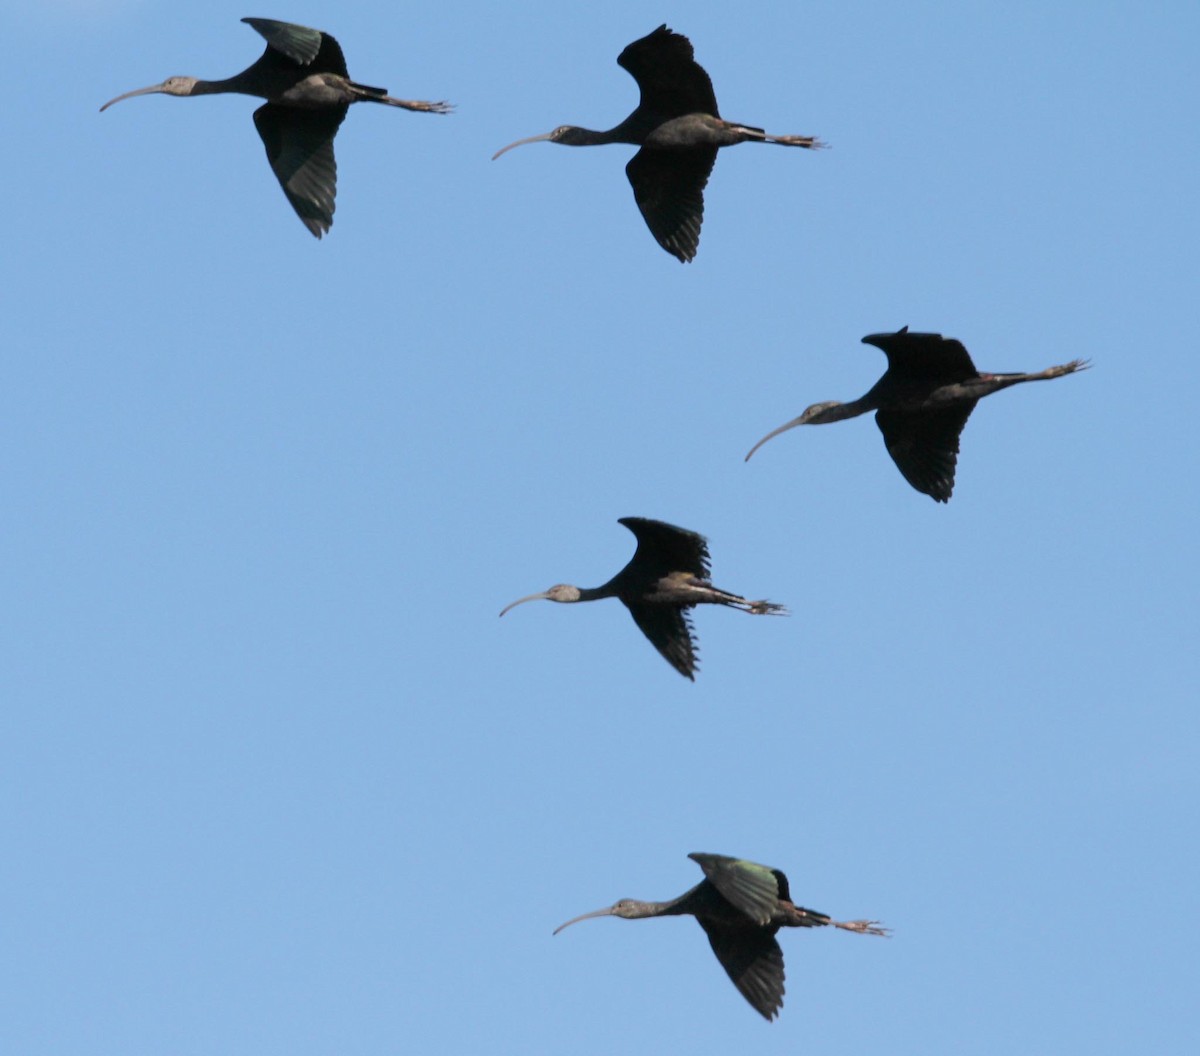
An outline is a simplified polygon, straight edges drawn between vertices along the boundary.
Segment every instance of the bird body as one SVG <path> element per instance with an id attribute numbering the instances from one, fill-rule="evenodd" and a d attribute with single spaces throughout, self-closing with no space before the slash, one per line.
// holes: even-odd
<path id="1" fill-rule="evenodd" d="M 622 50 L 617 62 L 635 78 L 640 90 L 639 106 L 620 124 L 604 132 L 564 124 L 546 134 L 518 140 L 495 153 L 493 160 L 514 147 L 543 140 L 573 147 L 622 143 L 641 146 L 625 169 L 646 224 L 662 248 L 684 263 L 695 258 L 703 215 L 703 192 L 720 148 L 744 142 L 766 142 L 808 148 L 820 147 L 819 140 L 810 136 L 772 136 L 761 129 L 721 120 L 709 75 L 695 61 L 690 40 L 662 26 Z"/>
<path id="2" fill-rule="evenodd" d="M 382 90 L 350 80 L 342 50 L 333 36 L 308 27 L 259 18 L 243 18 L 268 42 L 262 57 L 234 77 L 213 81 L 175 75 L 158 84 L 122 94 L 101 107 L 101 112 L 120 100 L 146 94 L 185 96 L 237 93 L 268 100 L 253 116 L 270 164 L 285 194 L 305 226 L 318 238 L 331 228 L 337 179 L 332 141 L 351 103 L 374 102 L 422 112 L 447 113 L 449 104 L 395 99 Z"/>
<path id="3" fill-rule="evenodd" d="M 861 934 L 888 935 L 888 930 L 872 920 L 836 921 L 826 914 L 798 906 L 792 901 L 787 877 L 782 871 L 742 859 L 698 852 L 688 855 L 703 869 L 705 879 L 677 898 L 659 903 L 624 898 L 612 905 L 571 919 L 555 930 L 555 934 L 578 921 L 603 916 L 616 916 L 625 919 L 686 915 L 694 916 L 707 935 L 713 952 L 739 991 L 758 1012 L 770 1021 L 778 1014 L 784 995 L 784 967 L 782 951 L 775 937 L 780 928 L 832 926 Z"/>
<path id="4" fill-rule="evenodd" d="M 916 490 L 940 502 L 949 502 L 953 489 L 961 433 L 978 400 L 994 392 L 1028 381 L 1049 380 L 1087 368 L 1088 364 L 1079 359 L 1035 373 L 980 373 L 962 343 L 935 333 L 916 333 L 905 327 L 894 333 L 869 334 L 861 340 L 882 349 L 888 358 L 888 369 L 863 397 L 846 403 L 828 401 L 811 405 L 800 416 L 767 434 L 745 455 L 747 461 L 766 441 L 798 425 L 823 424 L 848 419 L 873 410 L 888 452 L 906 480 Z"/>
<path id="5" fill-rule="evenodd" d="M 631 561 L 605 584 L 594 589 L 559 583 L 548 590 L 518 599 L 503 609 L 501 616 L 517 605 L 537 599 L 568 603 L 616 597 L 628 608 L 635 622 L 663 657 L 684 676 L 693 680 L 696 666 L 696 643 L 687 610 L 699 604 L 720 604 L 754 614 L 782 614 L 785 607 L 763 600 L 753 601 L 715 587 L 709 580 L 709 557 L 706 539 L 697 533 L 655 520 L 631 517 L 618 519 L 637 537 L 637 548 Z"/>

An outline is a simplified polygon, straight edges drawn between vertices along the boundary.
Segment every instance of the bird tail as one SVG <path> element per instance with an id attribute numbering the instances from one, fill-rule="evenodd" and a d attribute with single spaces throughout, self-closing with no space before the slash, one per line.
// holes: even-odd
<path id="1" fill-rule="evenodd" d="M 826 145 L 818 138 L 814 136 L 786 135 L 774 135 L 767 133 L 764 129 L 751 126 L 747 126 L 731 122 L 728 127 L 733 131 L 746 137 L 748 141 L 764 142 L 787 146 L 793 146 L 811 149 L 821 149 Z"/>
<path id="2" fill-rule="evenodd" d="M 387 90 L 383 88 L 369 86 L 356 82 L 350 82 L 350 87 L 358 92 L 363 93 L 365 97 L 387 98 Z"/>

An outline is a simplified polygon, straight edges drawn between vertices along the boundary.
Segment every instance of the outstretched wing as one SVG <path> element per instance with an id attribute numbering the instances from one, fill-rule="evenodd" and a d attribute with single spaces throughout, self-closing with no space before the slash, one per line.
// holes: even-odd
<path id="1" fill-rule="evenodd" d="M 704 113 L 719 117 L 714 91 L 708 74 L 695 62 L 693 48 L 687 37 L 673 32 L 664 24 L 646 36 L 628 45 L 616 60 L 637 80 L 641 95 L 639 107 L 647 116 L 661 121 L 691 113 Z"/>
<path id="2" fill-rule="evenodd" d="M 682 262 L 690 262 L 697 252 L 704 207 L 703 192 L 716 160 L 717 148 L 705 147 L 680 150 L 640 149 L 627 164 L 626 172 L 638 206 L 649 229 L 662 248 Z"/>
<path id="3" fill-rule="evenodd" d="M 649 576 L 657 577 L 674 572 L 686 572 L 705 580 L 710 578 L 710 561 L 706 539 L 698 533 L 657 520 L 637 517 L 625 517 L 617 520 L 634 534 L 637 540 L 637 548 L 630 565 L 635 564 Z"/>
<path id="4" fill-rule="evenodd" d="M 348 78 L 348 72 L 341 48 L 333 37 L 321 31 L 299 25 L 268 19 L 248 17 L 241 20 L 253 28 L 267 41 L 268 49 L 260 62 L 270 62 L 272 57 L 285 58 L 292 63 L 308 67 L 312 73 L 328 72 Z"/>
<path id="5" fill-rule="evenodd" d="M 255 125 L 264 144 L 269 162 L 286 196 L 299 217 L 314 236 L 320 238 L 332 226 L 336 191 L 336 165 L 333 149 L 333 139 L 348 109 L 345 105 L 329 110 L 304 110 L 267 103 L 254 112 Z"/>
<path id="6" fill-rule="evenodd" d="M 763 865 L 722 855 L 694 852 L 688 856 L 700 865 L 707 879 L 724 899 L 756 925 L 762 926 L 770 922 L 781 898 L 788 899 L 786 878 L 778 871 Z"/>
<path id="7" fill-rule="evenodd" d="M 697 664 L 695 636 L 687 609 L 673 605 L 653 605 L 625 602 L 636 624 L 659 652 L 678 672 L 693 681 Z"/>
<path id="8" fill-rule="evenodd" d="M 712 950 L 734 984 L 749 1003 L 767 1020 L 775 1018 L 782 1004 L 784 992 L 784 965 L 782 951 L 775 938 L 775 929 L 746 926 L 733 926 L 707 918 L 697 918 L 708 937 Z"/>
<path id="9" fill-rule="evenodd" d="M 977 371 L 967 351 L 960 341 L 934 333 L 909 332 L 906 326 L 897 332 L 867 335 L 861 341 L 884 350 L 889 362 L 889 371 L 899 378 L 917 380 L 935 380 L 947 385 L 977 377 Z"/>
<path id="10" fill-rule="evenodd" d="M 939 502 L 948 502 L 952 494 L 961 433 L 977 400 L 940 409 L 909 413 L 879 410 L 875 417 L 889 454 L 904 477 L 913 488 Z"/>

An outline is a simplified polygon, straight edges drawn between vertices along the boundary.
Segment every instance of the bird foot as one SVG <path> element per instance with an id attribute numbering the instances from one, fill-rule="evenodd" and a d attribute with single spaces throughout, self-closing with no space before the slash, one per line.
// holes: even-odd
<path id="1" fill-rule="evenodd" d="M 1057 367 L 1051 368 L 1052 376 L 1059 376 L 1083 370 L 1089 369 L 1091 365 L 1091 361 L 1086 359 L 1075 359 L 1064 365 Z"/>
<path id="2" fill-rule="evenodd" d="M 749 602 L 746 611 L 752 614 L 789 615 L 788 609 L 784 605 L 762 600 Z"/>
<path id="3" fill-rule="evenodd" d="M 844 922 L 832 921 L 835 927 L 861 934 L 867 934 L 885 937 L 890 937 L 891 929 L 881 926 L 879 921 L 859 920 Z"/>
<path id="4" fill-rule="evenodd" d="M 402 100 L 389 98 L 388 101 L 392 104 L 411 111 L 444 114 L 452 113 L 455 108 L 454 104 L 443 101 L 431 102 L 415 100 Z"/>
<path id="5" fill-rule="evenodd" d="M 808 149 L 826 149 L 830 146 L 815 136 L 783 135 L 771 137 L 771 142 L 781 145 L 801 147 Z"/>

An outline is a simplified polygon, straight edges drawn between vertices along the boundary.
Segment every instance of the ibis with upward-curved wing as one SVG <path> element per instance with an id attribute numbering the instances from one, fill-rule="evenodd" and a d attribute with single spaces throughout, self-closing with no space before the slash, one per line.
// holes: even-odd
<path id="1" fill-rule="evenodd" d="M 750 141 L 813 149 L 823 145 L 815 136 L 771 135 L 762 129 L 720 119 L 711 79 L 695 59 L 689 39 L 662 26 L 626 47 L 616 61 L 636 79 L 640 92 L 640 103 L 623 122 L 604 132 L 568 125 L 560 126 L 545 134 L 519 140 L 497 151 L 492 160 L 517 146 L 542 140 L 575 147 L 625 142 L 641 148 L 627 165 L 626 172 L 638 206 L 649 229 L 662 248 L 682 262 L 692 261 L 697 251 L 704 206 L 703 193 L 720 148 Z"/>
<path id="2" fill-rule="evenodd" d="M 233 77 L 215 82 L 177 75 L 155 85 L 122 94 L 102 106 L 101 111 L 122 100 L 136 96 L 159 93 L 182 97 L 227 93 L 251 95 L 268 100 L 252 114 L 270 164 L 290 204 L 309 231 L 318 239 L 332 227 L 337 174 L 332 143 L 351 103 L 373 102 L 420 112 L 447 113 L 453 108 L 447 103 L 406 100 L 390 97 L 385 90 L 350 81 L 342 49 L 328 33 L 298 25 L 263 18 L 242 18 L 268 42 L 263 55 L 249 67 Z"/>
<path id="3" fill-rule="evenodd" d="M 639 628 L 671 666 L 692 681 L 695 676 L 697 647 L 688 611 L 699 603 L 723 605 L 754 614 L 785 614 L 785 607 L 763 600 L 752 601 L 714 586 L 710 580 L 707 540 L 697 533 L 656 520 L 632 517 L 618 519 L 637 537 L 637 547 L 632 560 L 603 586 L 585 589 L 561 583 L 548 590 L 518 599 L 501 610 L 501 616 L 517 605 L 537 599 L 569 603 L 616 597 L 625 604 Z"/>
<path id="4" fill-rule="evenodd" d="M 827 401 L 811 405 L 799 416 L 761 438 L 744 458 L 748 460 L 768 440 L 799 425 L 829 423 L 855 417 L 873 410 L 890 456 L 908 483 L 916 490 L 942 503 L 948 502 L 953 490 L 961 433 L 979 398 L 1020 383 L 1058 378 L 1087 368 L 1088 362 L 1078 359 L 1034 373 L 979 373 L 962 343 L 935 333 L 916 333 L 905 327 L 896 332 L 866 335 L 862 341 L 880 348 L 888 358 L 888 370 L 862 398 L 846 403 Z"/>
<path id="5" fill-rule="evenodd" d="M 743 997 L 768 1021 L 776 1017 L 783 1003 L 785 962 L 775 934 L 783 927 L 833 927 L 861 934 L 888 936 L 889 930 L 870 920 L 837 921 L 823 913 L 797 906 L 791 899 L 787 876 L 782 871 L 749 861 L 716 854 L 693 853 L 688 856 L 701 866 L 706 879 L 675 899 L 656 903 L 625 898 L 608 907 L 573 918 L 556 929 L 554 934 L 579 921 L 604 915 L 630 919 L 684 915 L 694 916 L 707 935 L 714 954 Z"/>

